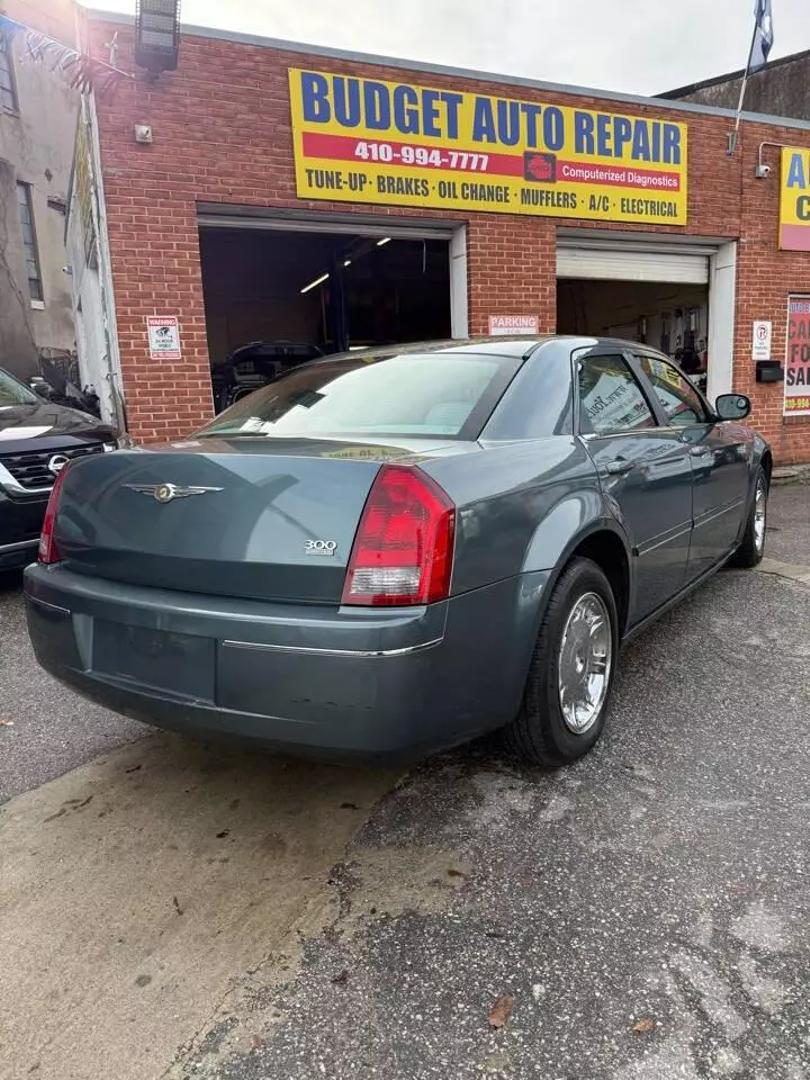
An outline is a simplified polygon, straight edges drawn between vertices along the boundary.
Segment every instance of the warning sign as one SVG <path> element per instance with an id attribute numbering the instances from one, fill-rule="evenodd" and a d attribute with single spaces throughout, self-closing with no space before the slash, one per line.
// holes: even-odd
<path id="1" fill-rule="evenodd" d="M 179 325 L 177 316 L 147 316 L 147 325 L 150 359 L 178 360 L 182 357 L 179 334 Z"/>

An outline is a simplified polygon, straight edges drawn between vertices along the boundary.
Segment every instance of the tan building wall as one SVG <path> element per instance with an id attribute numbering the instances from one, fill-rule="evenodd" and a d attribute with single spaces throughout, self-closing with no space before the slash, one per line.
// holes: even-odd
<path id="1" fill-rule="evenodd" d="M 78 99 L 61 77 L 24 57 L 19 38 L 12 44 L 12 62 L 17 101 L 16 111 L 0 107 L 0 315 L 0 365 L 24 376 L 36 370 L 38 358 L 74 348 L 70 279 L 63 269 L 66 265 L 64 239 L 65 219 L 63 209 L 69 182 Z M 0 0 L 0 11 L 70 44 L 75 40 L 73 4 L 68 0 Z M 17 183 L 29 184 L 42 283 L 43 301 L 32 300 L 28 286 L 17 192 Z"/>

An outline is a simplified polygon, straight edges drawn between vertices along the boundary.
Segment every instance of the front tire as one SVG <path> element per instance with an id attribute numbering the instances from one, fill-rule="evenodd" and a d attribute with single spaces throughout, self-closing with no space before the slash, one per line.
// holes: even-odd
<path id="1" fill-rule="evenodd" d="M 545 613 L 532 659 L 520 712 L 503 733 L 508 750 L 528 762 L 554 767 L 570 763 L 589 751 L 598 740 L 604 727 L 615 674 L 619 639 L 616 602 L 608 579 L 598 565 L 589 559 L 575 558 L 565 569 L 555 587 Z"/>
<path id="2" fill-rule="evenodd" d="M 741 568 L 752 568 L 760 563 L 764 555 L 767 518 L 767 502 L 769 490 L 767 473 L 759 465 L 754 482 L 754 497 L 741 543 L 729 561 L 730 566 Z"/>

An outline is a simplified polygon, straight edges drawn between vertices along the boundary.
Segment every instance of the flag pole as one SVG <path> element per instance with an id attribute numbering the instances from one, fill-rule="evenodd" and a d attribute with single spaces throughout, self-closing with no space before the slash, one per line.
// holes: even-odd
<path id="1" fill-rule="evenodd" d="M 759 23 L 755 20 L 746 67 L 742 80 L 736 114 L 734 130 L 728 134 L 728 148 L 727 152 L 728 156 L 733 156 L 737 146 L 742 110 L 750 71 L 750 67 Z"/>

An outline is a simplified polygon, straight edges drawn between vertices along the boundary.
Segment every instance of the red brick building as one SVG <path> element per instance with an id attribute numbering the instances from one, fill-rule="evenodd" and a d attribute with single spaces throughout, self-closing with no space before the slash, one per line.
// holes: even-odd
<path id="1" fill-rule="evenodd" d="M 810 123 L 745 114 L 735 155 L 726 153 L 732 120 L 728 111 L 688 103 L 638 98 L 346 54 L 189 27 L 182 34 L 178 68 L 151 81 L 143 71 L 97 107 L 98 148 L 103 185 L 96 224 L 100 234 L 100 273 L 109 275 L 104 299 L 113 333 L 110 364 L 125 401 L 128 426 L 137 440 L 154 441 L 190 433 L 213 414 L 211 365 L 248 341 L 300 340 L 330 349 L 409 337 L 486 334 L 493 316 L 524 316 L 544 331 L 565 330 L 637 338 L 673 354 L 684 351 L 708 368 L 708 396 L 733 389 L 752 396 L 755 422 L 770 440 L 778 463 L 810 461 L 810 416 L 783 416 L 784 382 L 757 382 L 751 339 L 755 319 L 772 323 L 771 357 L 785 364 L 788 295 L 810 293 L 810 252 L 779 251 L 780 145 L 810 149 Z M 459 154 L 408 171 L 415 152 L 408 142 L 431 149 L 453 134 L 479 99 L 457 103 L 463 93 L 489 101 L 506 140 L 509 119 L 543 121 L 543 131 L 514 155 L 483 155 L 509 170 L 522 153 L 527 174 L 497 188 L 491 176 L 447 178 Z M 318 170 L 324 147 L 352 147 L 353 107 L 365 108 L 361 131 L 376 124 L 400 161 L 356 162 L 373 187 L 350 192 L 346 162 Z M 309 129 L 342 111 L 346 134 L 293 132 L 290 70 L 344 76 L 343 82 L 308 82 L 316 97 L 328 83 L 332 97 L 309 102 Z M 595 147 L 603 186 L 567 185 L 547 172 L 540 183 L 527 170 L 566 168 L 561 128 L 571 119 L 582 152 Z M 118 32 L 118 66 L 135 72 L 132 26 L 122 21 L 91 21 L 87 28 L 92 47 L 106 58 L 105 44 Z M 670 155 L 668 183 L 678 195 L 652 190 L 610 192 L 668 165 L 654 150 L 680 124 L 684 156 Z M 181 359 L 151 356 L 146 322 L 149 316 L 177 317 Z M 305 196 L 298 193 L 308 161 L 294 162 L 294 145 L 315 148 Z M 629 148 L 638 118 L 650 122 L 632 144 L 646 170 L 615 151 Z M 494 200 L 486 209 L 458 206 L 470 190 Z M 442 191 L 448 204 L 417 205 L 420 193 Z M 539 208 L 515 192 L 554 191 Z M 427 177 L 422 188 L 399 182 L 404 175 Z M 771 166 L 769 176 L 756 177 L 758 161 Z M 555 193 L 578 190 L 578 200 Z"/>

